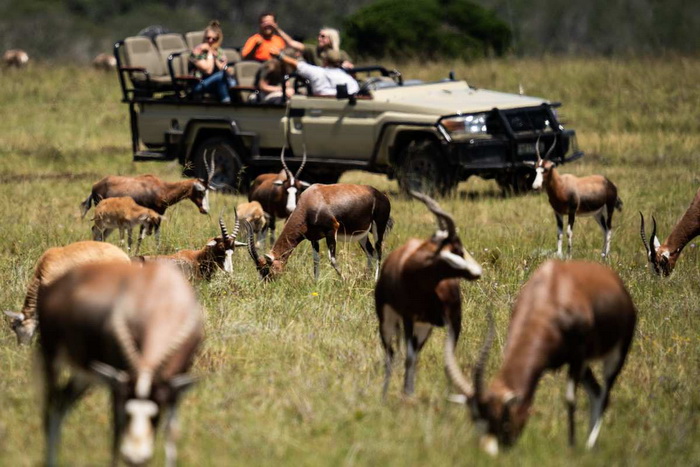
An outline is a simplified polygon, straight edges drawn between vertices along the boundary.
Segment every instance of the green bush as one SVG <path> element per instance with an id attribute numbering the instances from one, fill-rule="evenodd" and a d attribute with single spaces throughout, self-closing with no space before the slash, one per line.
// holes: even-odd
<path id="1" fill-rule="evenodd" d="M 434 60 L 444 58 L 471 58 L 492 54 L 502 55 L 508 48 L 511 38 L 511 32 L 508 26 L 496 17 L 494 13 L 466 0 L 381 0 L 359 10 L 346 21 L 344 28 L 346 35 L 343 43 L 345 47 L 357 56 L 378 58 L 389 56 L 400 58 L 411 58 L 415 57 Z"/>

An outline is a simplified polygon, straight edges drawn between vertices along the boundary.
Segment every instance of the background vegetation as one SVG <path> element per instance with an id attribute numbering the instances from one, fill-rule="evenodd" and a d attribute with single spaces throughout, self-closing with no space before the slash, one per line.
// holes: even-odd
<path id="1" fill-rule="evenodd" d="M 246 38 L 257 30 L 257 17 L 262 11 L 275 10 L 281 26 L 289 33 L 313 42 L 320 27 L 326 25 L 339 28 L 343 32 L 345 44 L 357 55 L 382 55 L 382 45 L 390 46 L 388 51 L 406 60 L 421 57 L 478 57 L 489 51 L 499 53 L 509 50 L 522 57 L 546 53 L 567 54 L 643 55 L 673 52 L 696 55 L 700 49 L 700 3 L 684 0 L 593 0 L 573 3 L 566 0 L 395 0 L 350 0 L 343 2 L 328 0 L 261 0 L 256 2 L 211 0 L 118 0 L 107 2 L 100 0 L 0 0 L 0 50 L 22 47 L 34 58 L 65 63 L 88 63 L 98 52 L 109 52 L 117 40 L 133 35 L 149 25 L 161 25 L 173 32 L 200 30 L 213 18 L 219 19 L 224 27 L 226 46 L 241 46 Z"/>
<path id="2" fill-rule="evenodd" d="M 182 465 L 486 465 L 494 463 L 477 450 L 475 431 L 463 407 L 449 403 L 442 361 L 443 331 L 435 331 L 419 361 L 416 396 L 406 401 L 399 395 L 403 364 L 398 362 L 387 402 L 381 402 L 382 360 L 372 296 L 374 282 L 364 275 L 365 259 L 356 244 L 339 247 L 339 263 L 349 280 L 339 281 L 327 261 L 322 262 L 321 281 L 313 283 L 310 247 L 305 243 L 292 255 L 287 273 L 271 284 L 261 284 L 245 251 L 236 251 L 233 275 L 217 274 L 212 282 L 195 284 L 206 311 L 207 340 L 194 371 L 204 379 L 185 399 L 181 409 L 183 434 L 180 446 Z M 588 453 L 581 444 L 587 424 L 587 400 L 579 391 L 578 446 L 566 448 L 565 374 L 548 374 L 541 382 L 530 421 L 518 445 L 499 459 L 502 465 L 696 465 L 700 456 L 700 312 L 700 257 L 697 239 L 686 248 L 672 277 L 664 279 L 650 276 L 639 237 L 638 210 L 656 216 L 662 238 L 686 209 L 700 184 L 700 131 L 697 126 L 699 59 L 677 57 L 664 59 L 515 59 L 411 64 L 401 68 L 407 78 L 442 79 L 450 68 L 474 85 L 512 92 L 522 83 L 527 93 L 564 102 L 560 112 L 568 127 L 575 128 L 586 157 L 560 170 L 580 175 L 602 172 L 617 184 L 626 208 L 615 216 L 610 266 L 620 274 L 639 309 L 639 322 L 629 358 L 615 388 L 597 447 Z M 78 206 L 94 181 L 106 174 L 154 173 L 171 180 L 179 179 L 180 168 L 175 164 L 131 163 L 127 110 L 120 100 L 116 76 L 73 66 L 52 67 L 39 64 L 18 72 L 14 69 L 0 75 L 0 111 L 5 131 L 0 132 L 0 220 L 0 309 L 19 310 L 37 258 L 46 248 L 89 238 L 89 221 L 80 219 Z M 522 284 L 541 263 L 554 255 L 556 226 L 544 194 L 504 199 L 493 182 L 471 179 L 441 205 L 455 217 L 463 242 L 485 269 L 482 280 L 463 284 L 463 331 L 457 354 L 466 370 L 472 365 L 486 325 L 485 309 L 495 310 L 498 332 L 487 374 L 492 375 L 500 362 L 510 307 Z M 0 325 L 0 464 L 21 466 L 39 464 L 43 453 L 38 380 L 32 371 L 33 349 L 17 347 L 10 329 Z M 61 458 L 66 465 L 105 465 L 109 459 L 109 408 L 105 389 L 95 388 L 65 422 Z M 421 204 L 398 197 L 396 183 L 355 171 L 340 180 L 373 184 L 390 194 L 396 225 L 386 241 L 386 254 L 411 237 L 426 237 L 435 230 L 434 219 Z M 217 232 L 216 217 L 199 215 L 189 201 L 170 208 L 163 230 L 162 252 L 198 247 Z M 593 219 L 577 220 L 574 243 L 576 259 L 600 260 L 601 234 Z M 214 195 L 212 213 L 224 208 L 231 223 L 233 207 L 244 197 Z M 155 252 L 153 238 L 144 242 L 144 253 Z"/>

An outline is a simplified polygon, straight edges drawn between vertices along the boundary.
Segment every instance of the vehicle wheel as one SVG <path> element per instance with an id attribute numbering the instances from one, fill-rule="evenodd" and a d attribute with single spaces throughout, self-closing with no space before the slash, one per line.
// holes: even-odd
<path id="1" fill-rule="evenodd" d="M 207 158 L 207 164 L 212 168 L 212 156 L 213 160 L 214 173 L 210 182 L 216 189 L 225 192 L 244 192 L 248 186 L 248 181 L 243 169 L 241 154 L 243 150 L 229 138 L 221 137 L 213 137 L 205 140 L 197 149 L 194 158 L 194 166 L 195 176 L 204 179 L 208 178 L 207 168 L 204 159 L 205 153 Z"/>
<path id="2" fill-rule="evenodd" d="M 431 196 L 446 195 L 456 187 L 458 180 L 449 170 L 441 155 L 436 142 L 431 140 L 413 141 L 403 149 L 400 159 L 400 164 L 397 174 L 397 180 L 402 191 L 407 194 L 411 190 L 421 192 Z"/>
<path id="3" fill-rule="evenodd" d="M 532 191 L 532 184 L 534 181 L 535 172 L 531 170 L 524 170 L 513 173 L 508 173 L 496 178 L 498 184 L 506 193 L 515 195 L 528 193 L 528 192 Z"/>

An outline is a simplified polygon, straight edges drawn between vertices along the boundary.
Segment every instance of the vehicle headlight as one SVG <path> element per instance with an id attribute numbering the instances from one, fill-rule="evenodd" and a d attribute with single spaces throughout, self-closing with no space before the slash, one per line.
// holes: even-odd
<path id="1" fill-rule="evenodd" d="M 472 137 L 487 134 L 487 127 L 486 125 L 487 113 L 478 113 L 480 114 L 475 114 L 460 116 L 446 118 L 441 120 L 440 123 L 442 126 L 452 138 Z"/>

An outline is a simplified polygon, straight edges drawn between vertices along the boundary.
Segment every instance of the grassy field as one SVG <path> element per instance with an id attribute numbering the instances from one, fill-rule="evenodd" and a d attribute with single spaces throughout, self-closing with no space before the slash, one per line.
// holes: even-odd
<path id="1" fill-rule="evenodd" d="M 321 281 L 312 281 L 311 250 L 307 242 L 291 257 L 287 272 L 274 283 L 262 284 L 245 250 L 236 250 L 233 275 L 218 273 L 210 283 L 195 284 L 206 313 L 207 339 L 194 371 L 204 378 L 182 403 L 181 465 L 486 465 L 495 463 L 477 449 L 475 431 L 464 408 L 445 401 L 449 389 L 442 365 L 443 331 L 435 332 L 420 357 L 415 398 L 400 397 L 401 363 L 397 365 L 387 401 L 381 401 L 382 360 L 373 301 L 374 282 L 365 275 L 365 258 L 356 245 L 339 245 L 338 261 L 348 280 L 340 281 L 326 260 L 322 262 Z M 639 210 L 656 216 L 662 240 L 688 206 L 700 184 L 699 58 L 670 57 L 649 60 L 563 59 L 485 61 L 468 64 L 404 65 L 404 77 L 443 78 L 451 68 L 474 86 L 516 92 L 520 83 L 527 93 L 563 102 L 560 114 L 568 127 L 575 128 L 586 157 L 560 170 L 578 175 L 603 173 L 616 183 L 625 211 L 615 214 L 610 266 L 623 278 L 639 311 L 637 331 L 627 363 L 616 385 L 597 446 L 590 453 L 581 446 L 588 425 L 586 396 L 579 390 L 578 447 L 567 448 L 563 371 L 542 378 L 528 426 L 516 447 L 499 458 L 499 465 L 700 465 L 700 268 L 698 239 L 686 248 L 672 277 L 664 279 L 650 276 L 639 236 Z M 19 310 L 37 257 L 47 248 L 89 238 L 89 222 L 80 218 L 78 206 L 94 181 L 106 174 L 153 173 L 173 181 L 180 176 L 177 164 L 131 163 L 127 110 L 120 100 L 117 77 L 83 69 L 34 66 L 22 72 L 0 70 L 0 158 L 3 167 L 0 173 L 0 309 Z M 543 261 L 553 256 L 556 244 L 556 225 L 544 194 L 503 198 L 495 183 L 471 178 L 441 205 L 455 217 L 464 245 L 485 268 L 482 280 L 463 284 L 463 330 L 457 353 L 465 369 L 473 363 L 486 326 L 485 310 L 495 311 L 498 332 L 487 374 L 492 375 L 499 364 L 510 308 L 522 284 Z M 0 325 L 0 465 L 39 464 L 43 454 L 38 383 L 32 349 L 18 347 L 8 326 Z M 105 465 L 109 460 L 110 427 L 107 391 L 96 387 L 65 422 L 61 458 L 65 465 Z M 426 237 L 435 230 L 434 217 L 420 204 L 399 198 L 395 182 L 358 172 L 345 174 L 341 181 L 372 184 L 390 194 L 396 225 L 385 243 L 387 253 L 412 237 Z M 162 251 L 199 247 L 218 230 L 215 216 L 202 216 L 187 200 L 169 209 L 162 236 Z M 593 219 L 579 219 L 574 232 L 574 258 L 599 261 L 602 235 Z M 244 197 L 214 195 L 212 213 L 225 209 L 232 224 L 232 209 Z M 154 239 L 146 238 L 143 253 L 154 252 Z M 157 459 L 162 464 L 161 441 Z"/>

